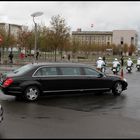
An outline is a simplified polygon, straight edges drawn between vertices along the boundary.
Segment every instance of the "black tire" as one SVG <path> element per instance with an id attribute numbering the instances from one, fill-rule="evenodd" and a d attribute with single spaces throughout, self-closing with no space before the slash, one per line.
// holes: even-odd
<path id="1" fill-rule="evenodd" d="M 121 94 L 123 90 L 123 86 L 121 82 L 116 82 L 113 87 L 112 89 L 112 93 L 115 95 L 120 95 Z"/>
<path id="2" fill-rule="evenodd" d="M 36 86 L 29 86 L 25 89 L 24 94 L 24 98 L 28 101 L 34 101 L 38 100 L 38 99 L 40 95 L 40 91 L 38 87 Z"/>

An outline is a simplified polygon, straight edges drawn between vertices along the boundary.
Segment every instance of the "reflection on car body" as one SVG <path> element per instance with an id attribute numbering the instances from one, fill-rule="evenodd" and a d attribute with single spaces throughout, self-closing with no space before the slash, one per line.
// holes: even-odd
<path id="1" fill-rule="evenodd" d="M 119 95 L 123 92 L 122 91 L 127 89 L 128 84 L 127 84 L 126 80 L 118 76 L 104 74 L 98 71 L 91 66 L 85 64 L 73 63 L 36 63 L 32 64 L 28 64 L 23 66 L 18 69 L 8 73 L 2 74 L 1 79 L 1 88 L 4 94 L 18 96 L 24 97 L 26 99 L 30 101 L 33 101 L 38 99 L 40 95 L 44 95 L 48 93 L 56 92 L 77 91 L 92 91 L 90 90 L 97 91 L 109 91 L 111 90 L 114 95 Z"/>

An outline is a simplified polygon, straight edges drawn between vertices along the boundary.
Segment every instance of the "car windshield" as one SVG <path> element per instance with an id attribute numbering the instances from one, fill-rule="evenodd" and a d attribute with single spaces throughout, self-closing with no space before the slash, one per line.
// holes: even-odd
<path id="1" fill-rule="evenodd" d="M 15 73 L 16 73 L 20 74 L 25 72 L 29 70 L 30 68 L 31 70 L 32 65 L 28 64 L 26 65 L 25 65 L 13 71 Z"/>

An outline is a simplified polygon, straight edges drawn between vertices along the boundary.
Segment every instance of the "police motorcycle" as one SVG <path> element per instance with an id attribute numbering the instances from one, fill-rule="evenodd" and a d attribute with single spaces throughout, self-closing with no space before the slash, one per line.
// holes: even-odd
<path id="1" fill-rule="evenodd" d="M 97 68 L 97 70 L 103 73 L 105 73 L 106 68 L 105 65 L 102 65 L 101 68 Z"/>
<path id="2" fill-rule="evenodd" d="M 101 71 L 103 73 L 105 73 L 106 68 L 106 64 L 102 65 L 102 67 L 98 70 Z"/>
<path id="3" fill-rule="evenodd" d="M 119 63 L 116 67 L 112 67 L 112 70 L 113 74 L 117 75 L 120 70 L 120 66 Z"/>
<path id="4" fill-rule="evenodd" d="M 126 70 L 127 68 L 128 73 L 131 73 L 133 65 L 133 63 L 130 57 L 127 61 L 127 65 Z"/>
<path id="5" fill-rule="evenodd" d="M 126 67 L 126 68 L 129 74 L 130 73 L 132 72 L 132 69 L 133 65 L 129 66 Z"/>
<path id="6" fill-rule="evenodd" d="M 140 71 L 140 56 L 137 60 L 137 64 L 136 65 L 137 71 Z"/>
<path id="7" fill-rule="evenodd" d="M 97 70 L 103 73 L 105 73 L 106 67 L 106 65 L 104 61 L 103 62 L 101 57 L 99 57 L 97 63 Z M 99 67 L 98 68 L 98 66 L 99 66 Z"/>
<path id="8" fill-rule="evenodd" d="M 137 71 L 140 71 L 140 64 L 136 64 Z"/>
<path id="9" fill-rule="evenodd" d="M 116 73 L 117 75 L 120 70 L 120 63 L 119 63 L 117 58 L 115 58 L 114 62 L 113 60 L 113 65 L 111 69 L 114 75 L 115 74 L 116 76 Z"/>

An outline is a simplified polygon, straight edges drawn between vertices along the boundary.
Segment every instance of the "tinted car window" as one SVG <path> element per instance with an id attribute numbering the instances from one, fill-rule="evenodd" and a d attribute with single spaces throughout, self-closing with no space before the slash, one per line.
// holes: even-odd
<path id="1" fill-rule="evenodd" d="M 68 67 L 63 67 L 65 68 L 61 68 L 61 70 L 63 75 L 81 75 L 80 72 L 80 68 Z"/>
<path id="2" fill-rule="evenodd" d="M 28 71 L 29 70 L 34 66 L 31 65 L 25 65 L 13 71 L 15 73 L 21 74 Z"/>
<path id="3" fill-rule="evenodd" d="M 87 75 L 91 75 L 98 76 L 99 74 L 96 70 L 88 68 L 84 68 L 86 76 Z"/>
<path id="4" fill-rule="evenodd" d="M 46 76 L 53 75 L 57 75 L 57 69 L 53 67 L 45 67 L 38 69 L 38 71 L 33 75 L 36 76 Z"/>

